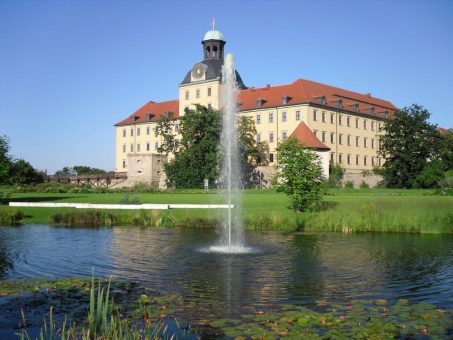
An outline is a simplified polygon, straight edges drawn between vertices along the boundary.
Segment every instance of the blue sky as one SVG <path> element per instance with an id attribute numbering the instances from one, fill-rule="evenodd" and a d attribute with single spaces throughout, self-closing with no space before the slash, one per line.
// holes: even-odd
<path id="1" fill-rule="evenodd" d="M 114 170 L 114 124 L 126 117 L 149 100 L 159 101 L 177 98 L 178 86 L 191 66 L 202 59 L 201 41 L 214 16 L 227 42 L 225 51 L 234 53 L 238 70 L 247 86 L 275 85 L 289 83 L 298 78 L 304 78 L 387 99 L 400 108 L 418 102 L 432 113 L 431 122 L 447 128 L 453 128 L 453 93 L 453 0 L 407 1 L 225 1 L 66 1 L 28 1 L 0 0 L 0 134 L 10 137 L 13 156 L 27 160 L 37 168 L 52 173 L 64 166 L 85 165 Z"/>

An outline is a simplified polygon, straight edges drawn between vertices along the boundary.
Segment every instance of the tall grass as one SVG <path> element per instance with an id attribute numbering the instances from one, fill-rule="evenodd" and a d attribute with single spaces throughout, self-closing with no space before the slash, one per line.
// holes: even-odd
<path id="1" fill-rule="evenodd" d="M 144 322 L 139 324 L 135 324 L 120 315 L 110 295 L 111 278 L 108 282 L 106 290 L 102 286 L 100 279 L 96 289 L 94 276 L 93 275 L 90 291 L 90 297 L 88 313 L 82 327 L 78 326 L 75 322 L 69 323 L 66 317 L 60 328 L 53 320 L 53 306 L 50 307 L 49 320 L 44 319 L 44 326 L 40 329 L 39 340 L 71 340 L 80 339 L 84 340 L 125 339 L 172 339 L 177 337 L 173 334 L 170 334 L 164 320 L 160 320 L 154 325 L 148 320 L 143 320 Z M 19 335 L 21 340 L 32 340 L 25 328 Z M 25 317 L 22 311 L 23 327 L 27 328 Z M 144 307 L 142 315 L 148 315 Z"/>

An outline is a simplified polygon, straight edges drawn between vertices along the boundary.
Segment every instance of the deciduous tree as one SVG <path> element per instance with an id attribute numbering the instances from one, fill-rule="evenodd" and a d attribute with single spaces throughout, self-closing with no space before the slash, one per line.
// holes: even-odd
<path id="1" fill-rule="evenodd" d="M 396 111 L 394 117 L 387 119 L 383 128 L 384 134 L 380 140 L 380 155 L 385 158 L 385 162 L 383 166 L 382 173 L 389 187 L 404 188 L 433 187 L 437 185 L 442 178 L 442 172 L 437 170 L 440 166 L 440 153 L 441 137 L 436 126 L 427 122 L 431 114 L 421 106 L 415 104 Z"/>
<path id="2" fill-rule="evenodd" d="M 280 144 L 277 149 L 277 156 L 279 167 L 277 190 L 284 192 L 290 197 L 292 206 L 295 211 L 303 211 L 310 210 L 318 206 L 322 198 L 324 191 L 323 186 L 324 176 L 320 162 L 315 152 L 305 147 L 294 138 L 291 138 Z"/>

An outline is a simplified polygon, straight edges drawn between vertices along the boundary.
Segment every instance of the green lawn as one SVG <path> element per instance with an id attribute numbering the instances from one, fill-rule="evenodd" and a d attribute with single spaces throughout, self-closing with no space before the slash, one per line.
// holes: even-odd
<path id="1" fill-rule="evenodd" d="M 243 190 L 242 212 L 248 228 L 256 230 L 282 230 L 286 231 L 301 230 L 336 231 L 350 232 L 355 231 L 378 231 L 448 233 L 453 233 L 453 196 L 440 196 L 432 195 L 432 190 L 358 189 L 331 189 L 324 198 L 323 208 L 319 211 L 307 213 L 296 213 L 289 209 L 289 201 L 285 194 L 269 190 Z M 9 199 L 16 201 L 80 202 L 84 203 L 119 203 L 127 199 L 136 200 L 140 203 L 180 203 L 203 204 L 223 203 L 221 196 L 213 193 L 187 193 L 160 192 L 156 193 L 89 193 L 85 194 L 63 193 L 13 193 Z M 186 209 L 178 209 L 156 213 L 168 217 L 167 223 L 181 226 L 191 221 L 204 221 L 208 224 L 215 224 L 215 220 L 221 217 L 222 210 Z M 76 209 L 28 208 L 19 208 L 25 215 L 22 223 L 49 223 L 51 216 L 57 213 L 63 214 Z M 117 216 L 125 224 L 139 213 L 135 211 L 109 211 L 112 215 Z M 0 205 L 0 211 L 13 209 Z"/>

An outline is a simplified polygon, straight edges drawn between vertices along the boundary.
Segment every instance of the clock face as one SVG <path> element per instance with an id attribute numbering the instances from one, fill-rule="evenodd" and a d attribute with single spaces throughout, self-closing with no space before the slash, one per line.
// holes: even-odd
<path id="1" fill-rule="evenodd" d="M 204 65 L 200 63 L 199 63 L 195 65 L 194 66 L 192 70 L 192 78 L 196 79 L 200 79 L 204 76 L 205 70 Z"/>

